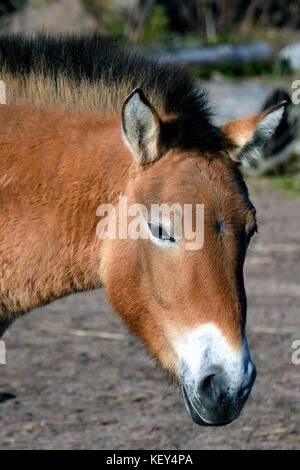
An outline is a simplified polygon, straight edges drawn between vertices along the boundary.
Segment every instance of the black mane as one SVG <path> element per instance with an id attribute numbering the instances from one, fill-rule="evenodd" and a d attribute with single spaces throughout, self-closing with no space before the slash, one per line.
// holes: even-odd
<path id="1" fill-rule="evenodd" d="M 221 130 L 212 123 L 212 113 L 209 105 L 206 91 L 201 89 L 197 80 L 186 70 L 178 66 L 167 63 L 160 63 L 130 49 L 121 48 L 97 35 L 93 35 L 85 37 L 67 36 L 52 37 L 42 34 L 29 36 L 9 35 L 0 37 L 0 79 L 2 70 L 14 76 L 28 76 L 34 74 L 42 74 L 55 80 L 62 74 L 72 79 L 79 84 L 84 79 L 92 84 L 103 83 L 107 86 L 119 84 L 122 95 L 122 84 L 130 83 L 132 89 L 139 86 L 144 92 L 146 96 L 163 114 L 177 116 L 176 120 L 168 126 L 167 138 L 170 146 L 178 146 L 188 150 L 197 150 L 203 152 L 216 152 L 225 151 L 230 147 L 230 143 Z M 120 105 L 127 96 L 119 96 Z"/>

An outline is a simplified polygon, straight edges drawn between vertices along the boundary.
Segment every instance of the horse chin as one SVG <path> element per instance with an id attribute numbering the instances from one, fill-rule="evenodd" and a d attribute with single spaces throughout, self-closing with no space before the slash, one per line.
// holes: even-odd
<path id="1" fill-rule="evenodd" d="M 185 405 L 194 423 L 199 425 L 208 427 L 215 426 L 224 426 L 228 424 L 232 421 L 226 422 L 219 422 L 215 423 L 207 421 L 202 417 L 201 417 L 199 413 L 195 408 L 195 407 L 190 399 L 188 394 L 183 384 L 182 385 L 182 391 Z"/>

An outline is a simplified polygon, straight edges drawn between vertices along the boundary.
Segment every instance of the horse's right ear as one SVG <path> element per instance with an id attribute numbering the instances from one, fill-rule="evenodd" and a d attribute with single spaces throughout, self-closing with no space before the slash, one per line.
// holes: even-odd
<path id="1" fill-rule="evenodd" d="M 148 101 L 141 90 L 136 88 L 126 99 L 123 105 L 122 112 L 122 132 L 124 141 L 133 154 L 136 163 L 139 165 L 147 164 L 153 162 L 162 156 L 162 146 L 160 145 L 161 123 L 160 119 L 155 109 Z"/>

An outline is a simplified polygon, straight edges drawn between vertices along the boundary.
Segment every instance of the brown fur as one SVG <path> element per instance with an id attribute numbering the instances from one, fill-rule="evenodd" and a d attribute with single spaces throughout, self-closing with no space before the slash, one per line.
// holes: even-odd
<path id="1" fill-rule="evenodd" d="M 217 325 L 233 347 L 240 347 L 246 312 L 246 304 L 242 272 L 247 243 L 246 234 L 255 222 L 254 209 L 248 198 L 248 194 L 237 164 L 224 154 L 206 155 L 173 149 L 152 165 L 136 167 L 129 151 L 122 141 L 119 119 L 85 111 L 64 111 L 57 109 L 37 109 L 23 105 L 2 105 L 0 109 L 0 158 L 1 162 L 0 183 L 0 315 L 4 323 L 33 308 L 74 292 L 97 288 L 103 281 L 112 304 L 152 353 L 171 374 L 178 375 L 178 359 L 172 348 L 170 338 L 208 321 Z M 181 243 L 173 250 L 161 250 L 148 240 L 99 240 L 96 235 L 96 226 L 99 220 L 95 212 L 100 203 L 116 203 L 118 194 L 127 195 L 129 204 L 139 202 L 148 206 L 153 202 L 205 204 L 205 241 L 203 249 L 198 251 L 185 251 Z M 225 233 L 219 233 L 215 226 L 219 221 L 226 224 Z"/>
<path id="2" fill-rule="evenodd" d="M 1 314 L 10 316 L 18 314 L 73 292 L 94 288 L 100 285 L 98 242 L 96 235 L 96 208 L 102 201 L 111 200 L 122 175 L 128 171 L 129 163 L 120 161 L 126 150 L 121 146 L 119 126 L 113 119 L 105 119 L 86 113 L 63 113 L 57 110 L 37 110 L 23 106 L 0 106 L 0 125 L 3 133 L 0 144 L 1 158 L 0 193 L 1 223 L 0 249 L 2 266 L 1 287 Z M 106 151 L 107 141 L 114 137 L 119 143 L 113 149 Z M 110 164 L 120 167 L 117 176 L 112 173 Z"/>

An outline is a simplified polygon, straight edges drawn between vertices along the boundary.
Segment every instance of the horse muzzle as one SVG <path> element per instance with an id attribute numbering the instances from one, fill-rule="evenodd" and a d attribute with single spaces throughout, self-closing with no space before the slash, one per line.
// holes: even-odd
<path id="1" fill-rule="evenodd" d="M 231 378 L 221 366 L 211 368 L 201 375 L 193 379 L 187 365 L 183 363 L 182 368 L 181 379 L 183 396 L 185 404 L 194 422 L 199 425 L 208 426 L 220 426 L 228 424 L 238 418 L 249 396 L 256 377 L 256 368 L 252 361 L 248 365 L 240 384 L 232 383 Z"/>

